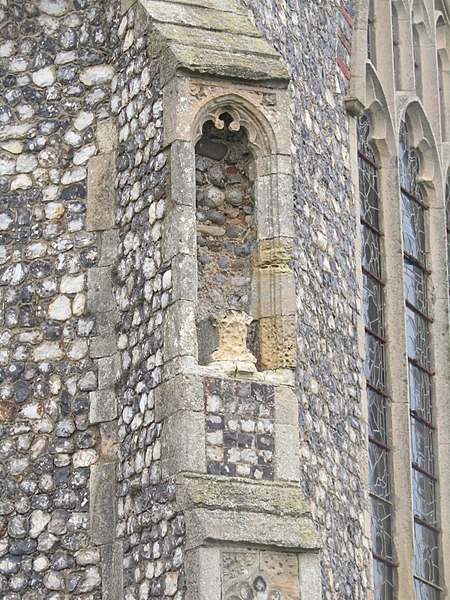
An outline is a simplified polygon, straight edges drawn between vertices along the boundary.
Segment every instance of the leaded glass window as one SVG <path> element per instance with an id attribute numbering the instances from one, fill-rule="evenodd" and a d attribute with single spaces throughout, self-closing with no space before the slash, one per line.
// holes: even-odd
<path id="1" fill-rule="evenodd" d="M 364 291 L 364 310 L 366 349 L 365 372 L 367 383 L 368 411 L 369 415 L 369 474 L 374 584 L 374 600 L 392 600 L 394 596 L 391 479 L 389 434 L 387 424 L 389 398 L 386 389 L 386 341 L 384 335 L 384 286 L 382 264 L 382 236 L 380 218 L 380 205 L 378 189 L 376 158 L 369 142 L 369 121 L 365 115 L 358 120 L 358 152 L 363 283 Z"/>
<path id="2" fill-rule="evenodd" d="M 409 399 L 411 430 L 411 454 L 414 524 L 414 572 L 416 600 L 439 600 L 439 575 L 438 528 L 436 505 L 435 444 L 435 429 L 433 425 L 431 342 L 430 322 L 428 302 L 428 285 L 429 273 L 427 266 L 426 206 L 422 192 L 417 182 L 419 170 L 419 160 L 416 152 L 411 148 L 407 125 L 401 125 L 399 153 L 404 260 L 405 310 L 409 372 Z"/>

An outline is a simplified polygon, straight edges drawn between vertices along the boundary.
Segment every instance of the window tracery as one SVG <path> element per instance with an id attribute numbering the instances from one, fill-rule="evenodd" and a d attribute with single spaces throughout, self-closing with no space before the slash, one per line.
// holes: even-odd
<path id="1" fill-rule="evenodd" d="M 358 154 L 362 259 L 366 353 L 365 370 L 367 385 L 369 433 L 369 475 L 375 600 L 389 600 L 394 597 L 393 568 L 392 513 L 390 452 L 388 426 L 387 428 L 389 398 L 386 387 L 386 340 L 384 336 L 384 285 L 382 267 L 382 237 L 377 175 L 376 157 L 369 143 L 369 121 L 365 115 L 358 119 Z"/>
<path id="2" fill-rule="evenodd" d="M 401 126 L 399 150 L 400 186 L 404 256 L 405 314 L 406 319 L 411 440 L 411 455 L 414 523 L 414 581 L 417 600 L 439 600 L 439 577 L 438 522 L 436 504 L 435 433 L 433 422 L 433 400 L 432 396 L 433 376 L 431 360 L 431 339 L 428 295 L 429 271 L 427 267 L 427 238 L 425 224 L 426 203 L 421 189 L 417 182 L 419 173 L 419 157 L 411 147 L 407 125 L 404 121 Z"/>

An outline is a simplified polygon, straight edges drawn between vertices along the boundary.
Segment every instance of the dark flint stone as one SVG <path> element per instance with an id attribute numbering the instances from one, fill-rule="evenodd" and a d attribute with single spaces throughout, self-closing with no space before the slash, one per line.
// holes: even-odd
<path id="1" fill-rule="evenodd" d="M 263 479 L 266 480 L 273 480 L 274 478 L 274 469 L 272 466 L 266 465 L 260 465 L 262 466 L 258 466 L 258 468 L 263 474 Z"/>
<path id="2" fill-rule="evenodd" d="M 18 226 L 28 225 L 30 224 L 31 216 L 31 214 L 29 210 L 25 208 L 19 208 L 17 211 L 17 217 L 16 221 Z"/>
<path id="3" fill-rule="evenodd" d="M 20 33 L 24 36 L 31 36 L 37 34 L 40 30 L 41 28 L 38 22 L 31 20 L 27 20 L 22 23 L 22 24 L 20 28 Z"/>
<path id="4" fill-rule="evenodd" d="M 16 25 L 12 23 L 8 23 L 7 25 L 0 30 L 0 38 L 4 38 L 6 40 L 14 40 L 18 38 L 19 34 L 19 29 Z"/>
<path id="5" fill-rule="evenodd" d="M 238 434 L 235 432 L 225 431 L 223 435 L 223 444 L 225 448 L 230 448 L 236 446 L 238 437 Z"/>
<path id="6" fill-rule="evenodd" d="M 24 540 L 19 540 L 11 544 L 10 549 L 10 553 L 17 556 L 31 554 L 36 550 L 37 546 L 37 541 L 30 539 L 26 539 Z"/>
<path id="7" fill-rule="evenodd" d="M 96 246 L 90 247 L 92 248 L 85 249 L 80 252 L 80 260 L 82 264 L 85 268 L 91 268 L 97 264 L 98 256 L 98 250 Z"/>
<path id="8" fill-rule="evenodd" d="M 77 76 L 78 71 L 77 67 L 72 65 L 67 65 L 69 66 L 60 67 L 57 72 L 57 81 L 64 83 L 68 83 L 75 79 Z"/>
<path id="9" fill-rule="evenodd" d="M 74 414 L 77 414 L 85 412 L 88 410 L 90 405 L 89 400 L 87 396 L 79 396 L 75 398 L 74 403 Z"/>
<path id="10" fill-rule="evenodd" d="M 18 379 L 22 377 L 25 369 L 25 367 L 23 363 L 13 363 L 8 367 L 7 371 L 10 378 L 14 381 L 20 380 Z"/>
<path id="11" fill-rule="evenodd" d="M 42 117 L 51 118 L 58 116 L 59 112 L 59 108 L 57 104 L 48 103 L 44 103 L 39 106 L 38 113 L 38 115 Z"/>
<path id="12" fill-rule="evenodd" d="M 19 381 L 15 384 L 14 389 L 14 394 L 16 402 L 21 403 L 25 401 L 26 401 L 30 394 L 30 389 L 26 382 L 22 381 Z"/>
<path id="13" fill-rule="evenodd" d="M 53 57 L 48 54 L 48 53 L 41 51 L 35 55 L 33 62 L 33 70 L 38 70 L 43 68 L 53 63 L 54 61 Z"/>
<path id="14" fill-rule="evenodd" d="M 3 85 L 7 88 L 12 88 L 16 86 L 17 84 L 17 78 L 13 75 L 7 75 L 3 80 Z"/>
<path id="15" fill-rule="evenodd" d="M 216 160 L 222 160 L 225 156 L 228 150 L 227 146 L 219 142 L 214 141 L 206 139 L 201 139 L 197 144 L 195 150 L 198 155 Z"/>
<path id="16" fill-rule="evenodd" d="M 92 127 L 88 127 L 83 133 L 83 142 L 86 143 L 90 143 L 94 138 L 94 130 Z"/>
<path id="17" fill-rule="evenodd" d="M 217 462 L 213 460 L 209 460 L 206 468 L 206 472 L 210 475 L 220 475 L 222 470 L 222 463 Z"/>
<path id="18" fill-rule="evenodd" d="M 264 434 L 260 435 L 256 435 L 256 447 L 260 449 L 269 450 L 274 450 L 274 441 L 273 436 Z"/>
<path id="19" fill-rule="evenodd" d="M 164 579 L 162 575 L 152 582 L 151 587 L 151 596 L 160 597 L 164 596 Z"/>
<path id="20" fill-rule="evenodd" d="M 10 15 L 11 19 L 17 22 L 17 21 L 21 21 L 24 17 L 25 16 L 24 9 L 20 6 L 17 4 L 11 4 L 10 9 Z"/>
<path id="21" fill-rule="evenodd" d="M 45 261 L 40 259 L 37 259 L 31 263 L 30 268 L 30 272 L 32 276 L 38 279 L 42 279 L 48 276 L 52 271 L 52 265 L 49 261 Z"/>
<path id="22" fill-rule="evenodd" d="M 233 463 L 227 463 L 229 464 L 222 465 L 221 468 L 221 475 L 230 476 L 236 476 L 236 465 Z"/>
<path id="23" fill-rule="evenodd" d="M 68 468 L 66 467 L 62 467 L 64 468 L 59 468 L 55 470 L 54 476 L 55 484 L 58 486 L 65 484 L 68 480 L 70 473 Z"/>
<path id="24" fill-rule="evenodd" d="M 43 92 L 39 91 L 32 87 L 28 85 L 22 88 L 22 92 L 24 97 L 27 101 L 35 103 L 39 103 L 42 101 L 43 97 Z"/>
<path id="25" fill-rule="evenodd" d="M 53 460 L 50 454 L 46 453 L 38 457 L 35 462 L 33 466 L 33 471 L 38 474 L 45 473 L 51 473 L 54 468 Z"/>
<path id="26" fill-rule="evenodd" d="M 78 61 L 82 66 L 91 66 L 103 63 L 105 59 L 103 53 L 86 48 L 82 48 L 79 52 Z"/>
<path id="27" fill-rule="evenodd" d="M 85 186 L 79 183 L 75 183 L 63 189 L 61 193 L 61 198 L 67 200 L 77 198 L 86 198 L 86 190 Z"/>
<path id="28" fill-rule="evenodd" d="M 238 447 L 244 447 L 248 448 L 252 447 L 254 439 L 254 436 L 250 434 L 244 433 L 238 433 L 237 439 Z"/>
<path id="29" fill-rule="evenodd" d="M 13 240 L 13 236 L 12 238 L 11 234 L 5 233 L 7 234 L 2 233 L 1 235 L 0 233 L 0 244 L 2 245 L 6 245 L 10 244 Z"/>
<path id="30" fill-rule="evenodd" d="M 78 41 L 78 36 L 76 30 L 72 28 L 67 28 L 62 32 L 60 36 L 59 41 L 61 48 L 67 51 L 76 48 Z"/>
<path id="31" fill-rule="evenodd" d="M 92 432 L 88 431 L 86 431 L 78 434 L 76 438 L 76 444 L 78 448 L 80 448 L 84 449 L 94 447 L 96 443 L 96 441 L 95 437 Z"/>
<path id="32" fill-rule="evenodd" d="M 47 36 L 42 40 L 41 44 L 42 48 L 48 52 L 53 53 L 55 52 L 57 48 L 56 41 L 52 36 Z"/>
<path id="33" fill-rule="evenodd" d="M 0 559 L 1 569 L 0 573 L 9 574 L 13 574 L 19 572 L 21 564 L 21 560 L 18 556 L 6 555 Z"/>
<path id="34" fill-rule="evenodd" d="M 224 427 L 224 417 L 221 415 L 211 415 L 211 414 L 206 416 L 206 425 L 208 430 L 222 430 Z"/>
<path id="35" fill-rule="evenodd" d="M 259 592 L 263 592 L 267 589 L 267 585 L 264 579 L 260 576 L 259 576 L 254 580 L 253 585 L 253 587 L 255 591 Z"/>
<path id="36" fill-rule="evenodd" d="M 123 155 L 118 158 L 117 163 L 117 171 L 122 172 L 129 168 L 129 159 L 128 155 Z"/>
<path id="37" fill-rule="evenodd" d="M 33 239 L 37 239 L 41 238 L 42 234 L 42 226 L 39 224 L 33 224 L 33 225 L 30 230 L 30 237 Z"/>

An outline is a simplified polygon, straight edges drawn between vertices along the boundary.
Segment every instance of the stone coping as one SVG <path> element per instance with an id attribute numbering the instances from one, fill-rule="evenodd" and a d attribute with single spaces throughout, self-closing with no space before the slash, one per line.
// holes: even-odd
<path id="1" fill-rule="evenodd" d="M 289 73 L 281 61 L 279 55 L 260 34 L 258 30 L 247 17 L 246 12 L 233 0 L 138 0 L 150 19 L 153 32 L 157 34 L 158 41 L 152 41 L 153 54 L 162 53 L 162 84 L 166 83 L 178 72 L 184 72 L 263 83 L 267 85 L 286 87 L 289 81 Z"/>

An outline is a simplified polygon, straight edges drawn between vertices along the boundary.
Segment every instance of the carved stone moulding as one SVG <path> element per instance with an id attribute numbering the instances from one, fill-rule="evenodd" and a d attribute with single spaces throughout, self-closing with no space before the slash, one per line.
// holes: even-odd
<path id="1" fill-rule="evenodd" d="M 225 550 L 221 552 L 222 572 L 222 600 L 298 600 L 300 596 L 299 565 L 298 555 L 271 551 L 259 550 L 252 551 L 248 550 Z"/>

